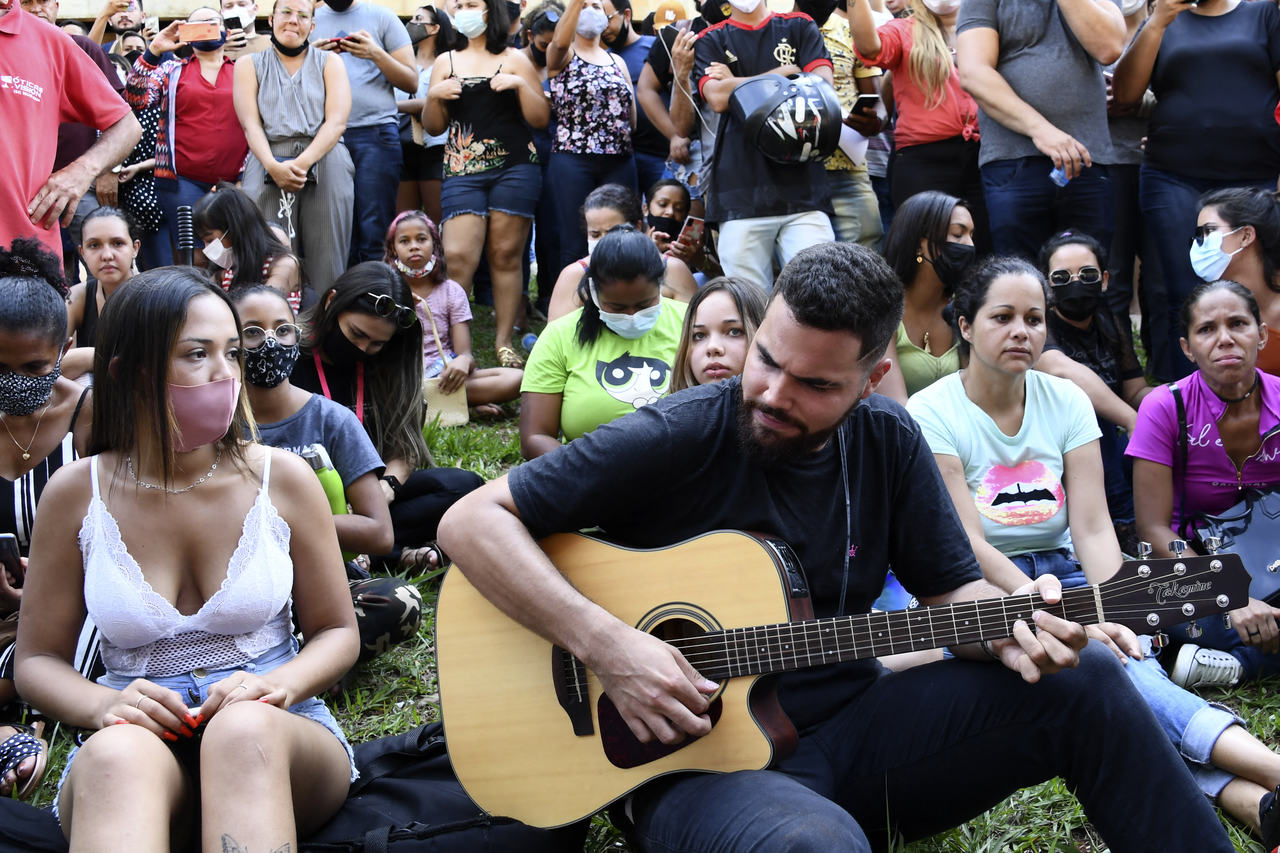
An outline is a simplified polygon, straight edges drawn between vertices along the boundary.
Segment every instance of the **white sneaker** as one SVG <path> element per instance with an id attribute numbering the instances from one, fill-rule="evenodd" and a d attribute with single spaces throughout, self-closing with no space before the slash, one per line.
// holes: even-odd
<path id="1" fill-rule="evenodd" d="M 1238 683 L 1242 674 L 1242 665 L 1233 655 L 1227 652 L 1185 644 L 1179 651 L 1170 678 L 1176 684 L 1187 689 L 1204 686 L 1215 687 L 1231 687 Z"/>

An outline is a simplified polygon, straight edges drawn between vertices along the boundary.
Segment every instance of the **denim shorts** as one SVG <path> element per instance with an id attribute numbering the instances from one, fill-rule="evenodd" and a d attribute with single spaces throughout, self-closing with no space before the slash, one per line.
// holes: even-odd
<path id="1" fill-rule="evenodd" d="M 209 690 L 214 684 L 239 671 L 262 675 L 293 659 L 297 653 L 297 642 L 291 638 L 241 666 L 215 670 L 197 669 L 192 672 L 148 679 L 152 683 L 171 689 L 178 693 L 189 708 L 199 707 L 207 699 Z M 346 751 L 350 762 L 350 781 L 354 782 L 358 777 L 352 747 L 333 716 L 323 701 L 312 696 L 289 707 L 291 712 L 315 721 L 334 734 Z M 120 676 L 109 672 L 97 679 L 99 684 L 121 691 L 135 679 L 131 676 Z M 191 769 L 182 752 L 189 752 L 190 744 L 177 743 L 172 746 L 184 767 Z M 71 751 L 58 785 L 59 796 L 78 748 Z M 54 797 L 53 814 L 57 817 L 58 796 Z"/>
<path id="2" fill-rule="evenodd" d="M 537 164 L 519 163 L 504 168 L 468 175 L 444 177 L 441 192 L 442 219 L 446 221 L 455 216 L 463 214 L 486 216 L 492 211 L 533 220 L 541 192 L 541 170 Z"/>

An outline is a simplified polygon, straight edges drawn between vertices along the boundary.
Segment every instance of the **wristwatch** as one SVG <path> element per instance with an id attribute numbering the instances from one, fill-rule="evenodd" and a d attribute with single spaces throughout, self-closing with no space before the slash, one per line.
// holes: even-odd
<path id="1" fill-rule="evenodd" d="M 395 475 L 388 474 L 381 477 L 380 479 L 388 484 L 395 495 L 399 490 L 403 484 Z"/>

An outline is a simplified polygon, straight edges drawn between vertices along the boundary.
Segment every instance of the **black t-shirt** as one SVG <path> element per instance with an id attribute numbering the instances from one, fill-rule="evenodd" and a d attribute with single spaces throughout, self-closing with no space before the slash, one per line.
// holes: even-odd
<path id="1" fill-rule="evenodd" d="M 509 485 L 519 513 L 535 537 L 599 525 L 611 539 L 633 547 L 662 547 L 716 529 L 742 529 L 774 534 L 790 542 L 806 572 L 816 617 L 838 615 L 846 553 L 850 557 L 844 613 L 866 613 L 881 591 L 889 564 L 905 587 L 917 596 L 939 595 L 982 576 L 929 449 L 913 419 L 899 405 L 875 394 L 856 407 L 841 428 L 845 438 L 850 512 L 846 512 L 845 485 L 837 440 L 795 464 L 765 469 L 743 453 L 737 440 L 736 425 L 740 384 L 736 379 L 683 391 L 605 425 L 559 449 L 512 470 Z M 784 674 L 779 697 L 792 720 L 801 730 L 821 721 L 860 692 L 879 672 L 876 662 L 867 659 Z"/>
<path id="2" fill-rule="evenodd" d="M 1274 118 L 1279 96 L 1276 74 L 1280 69 L 1280 10 L 1271 2 L 1240 2 L 1232 11 L 1220 16 L 1202 16 L 1189 11 L 1178 15 L 1165 32 L 1152 71 L 1151 88 L 1158 101 L 1150 117 L 1145 161 L 1156 168 L 1194 177 L 1223 181 L 1273 179 L 1280 171 L 1280 127 Z"/>
<path id="3" fill-rule="evenodd" d="M 1131 336 L 1120 332 L 1112 315 L 1105 311 L 1098 311 L 1088 329 L 1079 329 L 1063 319 L 1053 310 L 1048 315 L 1048 330 L 1052 348 L 1060 350 L 1071 359 L 1092 369 L 1112 391 L 1123 398 L 1122 387 L 1126 380 L 1143 376 L 1144 372 L 1133 347 Z"/>
<path id="4" fill-rule="evenodd" d="M 310 352 L 303 351 L 296 362 L 290 377 L 291 384 L 310 392 L 324 396 L 356 413 L 359 419 L 361 413 L 356 411 L 357 387 L 357 365 L 353 363 L 344 365 L 328 364 L 323 365 L 325 383 L 321 382 L 315 359 Z M 369 386 L 370 366 L 366 364 L 362 423 L 371 440 L 375 433 L 376 407 L 369 397 Z M 326 383 L 328 387 L 327 394 L 325 388 Z"/>
<path id="5" fill-rule="evenodd" d="M 669 143 L 665 136 L 654 126 L 643 109 L 637 104 L 637 125 L 632 134 L 632 143 L 635 151 L 665 158 L 669 152 Z M 627 67 L 632 79 L 633 91 L 637 85 L 644 65 L 656 40 L 654 36 L 642 36 L 630 45 L 613 50 L 617 55 L 622 58 Z M 640 187 L 642 193 L 647 192 L 649 187 Z M 663 101 L 669 104 L 669 97 Z"/>
<path id="6" fill-rule="evenodd" d="M 782 165 L 766 158 L 744 134 L 742 123 L 728 110 L 722 114 L 712 163 L 707 219 L 717 222 L 768 216 L 788 215 L 817 210 L 832 214 L 826 173 L 821 160 L 799 165 Z M 819 27 L 804 13 L 773 14 L 753 28 L 729 19 L 702 32 L 695 43 L 694 80 L 699 98 L 708 79 L 705 72 L 712 62 L 727 64 L 735 77 L 752 77 L 786 65 L 795 65 L 808 72 L 822 66 L 832 67 Z"/>

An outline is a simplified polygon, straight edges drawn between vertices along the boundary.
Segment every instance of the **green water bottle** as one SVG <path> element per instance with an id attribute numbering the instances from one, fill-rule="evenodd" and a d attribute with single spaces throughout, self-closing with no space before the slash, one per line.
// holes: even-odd
<path id="1" fill-rule="evenodd" d="M 312 467 L 319 479 L 328 499 L 332 514 L 342 515 L 347 513 L 347 508 L 344 487 L 339 474 L 333 466 L 326 449 L 323 445 L 316 443 L 303 448 L 301 455 Z"/>

